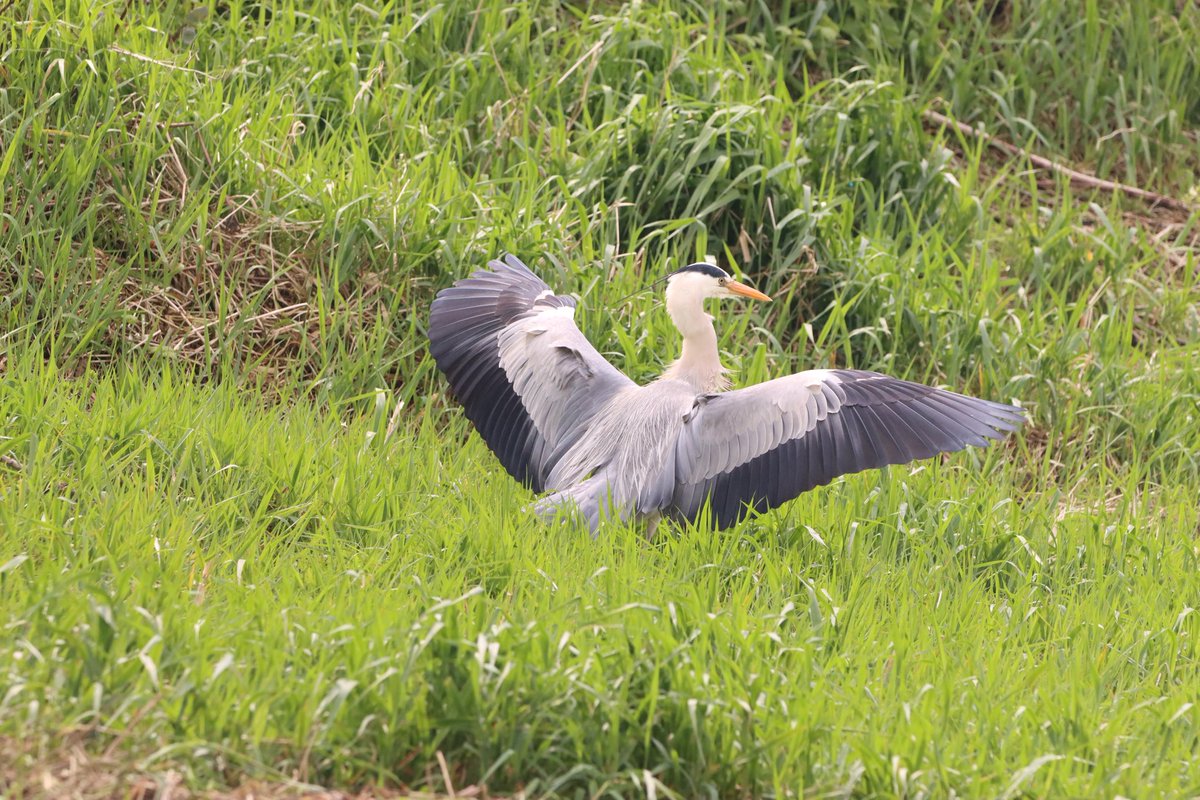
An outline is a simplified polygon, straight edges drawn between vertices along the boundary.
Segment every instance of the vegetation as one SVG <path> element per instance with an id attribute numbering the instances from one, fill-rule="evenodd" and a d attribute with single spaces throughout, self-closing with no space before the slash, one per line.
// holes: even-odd
<path id="1" fill-rule="evenodd" d="M 0 716 L 0 794 L 38 796 L 45 756 L 66 741 L 146 775 L 176 770 L 193 789 L 233 787 L 248 779 L 554 797 L 1155 797 L 1200 795 L 1200 563 L 1200 301 L 1199 232 L 1200 6 L 1174 2 L 937 2 L 585 3 L 395 2 L 15 0 L 0 10 Z M 625 297 L 679 264 L 712 256 L 778 299 L 766 308 L 721 307 L 722 347 L 741 384 L 824 363 L 875 369 L 1026 406 L 1030 424 L 1000 447 L 844 479 L 724 534 L 670 527 L 651 544 L 634 528 L 548 529 L 523 512 L 532 497 L 509 479 L 467 424 L 425 352 L 424 319 L 434 292 L 505 250 L 519 254 L 556 288 L 580 295 L 582 328 L 620 368 L 644 380 L 674 356 L 675 336 L 653 293 Z M 1086 185 L 990 147 L 980 131 L 1061 165 L 1174 198 L 1169 207 Z M 959 132 L 930 111 L 972 126 Z"/>

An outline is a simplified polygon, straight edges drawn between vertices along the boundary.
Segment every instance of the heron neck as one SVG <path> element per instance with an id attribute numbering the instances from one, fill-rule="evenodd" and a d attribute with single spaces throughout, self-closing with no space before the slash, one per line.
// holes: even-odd
<path id="1" fill-rule="evenodd" d="M 663 377 L 685 381 L 698 392 L 720 391 L 728 388 L 727 371 L 720 362 L 717 337 L 711 316 L 704 312 L 703 306 L 704 296 L 688 292 L 672 292 L 669 287 L 667 294 L 667 311 L 683 338 L 681 356 L 664 373 Z"/>

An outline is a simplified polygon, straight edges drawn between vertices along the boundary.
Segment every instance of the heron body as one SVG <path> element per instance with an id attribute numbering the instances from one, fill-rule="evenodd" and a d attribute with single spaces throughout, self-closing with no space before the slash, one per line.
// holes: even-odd
<path id="1" fill-rule="evenodd" d="M 667 277 L 666 310 L 683 337 L 681 356 L 656 381 L 639 386 L 605 360 L 574 325 L 575 298 L 556 294 L 518 259 L 510 255 L 439 293 L 432 304 L 429 328 L 430 350 L 475 427 L 509 473 L 535 492 L 548 492 L 534 507 L 543 518 L 576 509 L 595 534 L 605 513 L 623 519 L 640 516 L 654 523 L 662 516 L 694 522 L 709 508 L 711 522 L 723 529 L 751 513 L 765 511 L 844 474 L 922 459 L 997 439 L 1023 422 L 1020 409 L 870 372 L 833 369 L 810 370 L 732 391 L 720 361 L 713 318 L 704 311 L 704 300 L 718 296 L 770 300 L 711 264 L 692 264 Z"/>

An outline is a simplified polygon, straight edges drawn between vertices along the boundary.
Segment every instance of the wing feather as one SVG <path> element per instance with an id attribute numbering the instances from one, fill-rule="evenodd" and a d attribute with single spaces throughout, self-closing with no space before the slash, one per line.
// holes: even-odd
<path id="1" fill-rule="evenodd" d="M 893 426 L 886 424 L 877 411 L 878 406 L 864 405 L 859 408 L 866 428 L 873 434 L 871 438 L 881 460 L 888 464 L 899 464 L 911 460 L 904 447 L 894 436 Z"/>
<path id="2" fill-rule="evenodd" d="M 967 444 L 979 446 L 986 446 L 986 440 L 973 429 L 970 418 L 965 418 L 961 412 L 949 404 L 938 402 L 933 396 L 914 401 L 918 408 L 923 409 L 928 413 L 933 421 L 941 423 L 953 438 Z"/>
<path id="3" fill-rule="evenodd" d="M 827 416 L 818 429 L 819 439 L 811 446 L 820 453 L 820 470 L 806 480 L 807 488 L 829 481 L 841 473 L 841 467 L 839 463 L 841 452 L 846 451 L 845 444 L 848 440 L 846 420 L 840 413 L 836 412 Z M 847 466 L 853 467 L 853 461 L 847 459 Z"/>
<path id="4" fill-rule="evenodd" d="M 429 327 L 430 351 L 474 426 L 510 474 L 536 491 L 543 491 L 551 466 L 583 431 L 591 417 L 617 391 L 634 383 L 609 364 L 591 345 L 575 325 L 572 316 L 576 303 L 571 296 L 557 295 L 518 258 L 508 255 L 438 293 L 431 307 Z"/>
<path id="5" fill-rule="evenodd" d="M 718 528 L 734 524 L 751 508 L 762 511 L 842 475 L 987 444 L 1021 425 L 1024 413 L 1017 407 L 974 398 L 865 371 L 843 370 L 812 370 L 743 389 L 702 398 L 683 425 L 676 446 L 676 489 L 670 514 L 690 520 L 697 518 L 707 499 Z"/>

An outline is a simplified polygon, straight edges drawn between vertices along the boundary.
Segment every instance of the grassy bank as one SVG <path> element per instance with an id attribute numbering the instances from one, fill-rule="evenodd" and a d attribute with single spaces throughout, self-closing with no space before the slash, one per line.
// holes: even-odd
<path id="1" fill-rule="evenodd" d="M 176 770 L 196 789 L 286 778 L 332 786 L 482 787 L 537 796 L 1175 796 L 1200 794 L 1197 535 L 1200 530 L 1200 271 L 1196 257 L 1200 12 L 1191 4 L 961 3 L 910 11 L 881 4 L 504 4 L 34 3 L 17 0 L 0 18 L 0 735 L 18 743 L 0 786 L 38 796 L 40 759 L 65 739 L 145 774 Z M 581 301 L 580 326 L 619 367 L 644 380 L 675 356 L 676 337 L 653 294 L 622 297 L 685 262 L 712 255 L 777 298 L 762 309 L 721 308 L 721 347 L 740 384 L 815 365 L 854 365 L 1024 404 L 1031 420 L 1024 432 L 993 450 L 848 478 L 724 534 L 674 529 L 649 546 L 635 529 L 545 529 L 522 512 L 532 497 L 510 481 L 462 417 L 426 356 L 423 324 L 434 291 L 509 249 Z M 1169 197 L 1167 205 L 1077 181 L 988 145 L 986 135 L 1080 172 Z M 948 130 L 936 113 L 972 126 Z"/>

